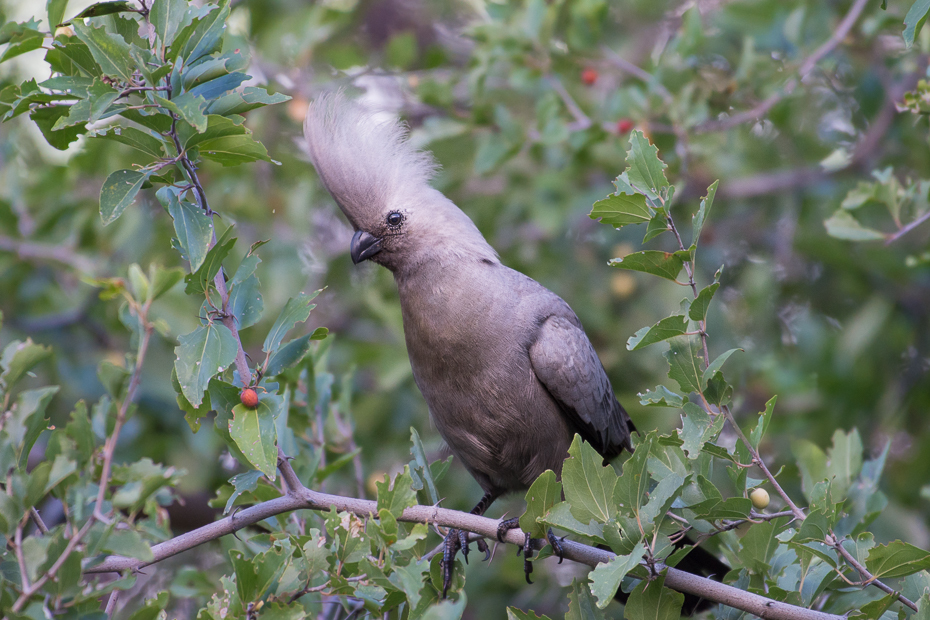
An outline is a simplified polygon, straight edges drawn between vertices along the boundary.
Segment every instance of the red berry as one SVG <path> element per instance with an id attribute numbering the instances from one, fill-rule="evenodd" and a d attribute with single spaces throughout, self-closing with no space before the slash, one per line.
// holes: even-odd
<path id="1" fill-rule="evenodd" d="M 625 134 L 629 132 L 633 129 L 634 125 L 633 121 L 628 118 L 622 118 L 617 123 L 617 132 L 620 134 Z"/>
<path id="2" fill-rule="evenodd" d="M 590 67 L 584 69 L 581 74 L 581 79 L 584 84 L 589 85 L 593 85 L 597 80 L 599 76 L 598 71 L 595 69 Z"/>
<path id="3" fill-rule="evenodd" d="M 255 390 L 251 388 L 248 388 L 243 390 L 240 394 L 240 399 L 243 405 L 251 410 L 257 406 L 259 400 L 258 395 Z"/>

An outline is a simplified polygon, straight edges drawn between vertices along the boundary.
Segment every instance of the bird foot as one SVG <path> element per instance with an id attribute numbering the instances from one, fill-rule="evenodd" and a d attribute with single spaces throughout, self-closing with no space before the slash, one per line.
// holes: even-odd
<path id="1" fill-rule="evenodd" d="M 443 587 L 442 598 L 445 599 L 449 588 L 451 584 L 456 554 L 461 550 L 466 564 L 468 563 L 469 544 L 468 539 L 468 532 L 456 529 L 450 529 L 445 538 L 444 542 L 442 566 L 443 580 Z M 490 551 L 488 546 L 484 539 L 479 539 L 475 541 L 479 551 L 485 554 L 485 562 L 490 558 Z"/>
<path id="2" fill-rule="evenodd" d="M 532 544 L 532 539 L 530 534 L 526 534 L 524 543 L 522 548 L 518 548 L 517 554 L 523 553 L 524 559 L 524 570 L 527 583 L 532 584 L 530 576 L 533 571 L 531 559 L 533 551 Z M 559 558 L 560 565 L 564 558 L 564 549 L 562 543 L 562 539 L 557 538 L 550 527 L 546 536 L 547 540 L 553 549 L 553 553 Z M 504 538 L 507 532 L 511 530 L 519 528 L 519 518 L 511 518 L 500 522 L 497 531 L 497 537 L 500 542 L 504 542 Z"/>

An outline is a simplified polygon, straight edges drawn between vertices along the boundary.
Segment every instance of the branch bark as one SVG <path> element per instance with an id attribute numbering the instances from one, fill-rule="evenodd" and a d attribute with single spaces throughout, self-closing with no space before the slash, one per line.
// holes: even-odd
<path id="1" fill-rule="evenodd" d="M 114 555 L 84 571 L 89 574 L 135 571 L 273 516 L 298 510 L 327 511 L 333 509 L 352 513 L 361 518 L 370 518 L 377 513 L 377 502 L 317 492 L 307 488 L 300 482 L 285 456 L 279 450 L 279 468 L 289 490 L 286 495 L 247 508 L 213 523 L 153 546 L 152 551 L 154 558 L 151 562 Z M 736 608 L 769 620 L 841 620 L 842 616 L 833 615 L 776 601 L 669 567 L 666 576 L 666 585 L 675 590 L 695 595 Z M 499 520 L 438 507 L 417 505 L 405 509 L 399 520 L 403 522 L 433 524 L 464 530 L 492 539 L 496 538 Z M 613 552 L 566 540 L 563 544 L 566 559 L 594 567 L 615 557 Z M 519 528 L 507 532 L 505 542 L 523 547 L 525 535 Z M 546 545 L 545 541 L 534 539 L 533 544 L 538 549 Z"/>

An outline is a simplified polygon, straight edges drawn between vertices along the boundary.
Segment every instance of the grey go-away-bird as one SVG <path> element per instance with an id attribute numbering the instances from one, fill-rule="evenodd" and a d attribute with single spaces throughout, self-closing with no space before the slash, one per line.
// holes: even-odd
<path id="1" fill-rule="evenodd" d="M 453 453 L 483 488 L 484 495 L 471 513 L 482 515 L 494 500 L 505 493 L 524 490 L 547 468 L 558 474 L 576 432 L 607 460 L 630 448 L 634 424 L 616 398 L 605 371 L 577 316 L 564 300 L 527 276 L 505 266 L 468 216 L 429 183 L 436 166 L 430 154 L 418 151 L 408 140 L 405 128 L 396 120 L 382 120 L 363 107 L 339 94 L 322 96 L 310 105 L 304 128 L 309 155 L 319 177 L 355 230 L 349 252 L 354 263 L 370 260 L 391 270 L 398 286 L 406 343 L 415 381 L 425 399 L 435 425 Z M 444 563 L 444 594 L 450 585 L 454 556 L 460 548 L 467 557 L 467 537 L 455 530 L 447 536 Z M 502 522 L 499 536 L 518 524 L 511 520 Z M 705 552 L 714 563 L 709 569 L 719 574 L 721 563 Z M 550 532 L 549 540 L 558 553 L 558 540 Z"/>

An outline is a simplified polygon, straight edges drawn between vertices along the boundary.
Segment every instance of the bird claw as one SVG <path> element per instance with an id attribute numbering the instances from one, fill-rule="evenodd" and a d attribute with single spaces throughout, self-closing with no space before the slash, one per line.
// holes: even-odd
<path id="1" fill-rule="evenodd" d="M 476 545 L 479 551 L 485 553 L 484 561 L 490 560 L 491 556 L 491 552 L 487 544 L 483 538 L 479 538 L 481 539 L 476 540 Z"/>
<path id="2" fill-rule="evenodd" d="M 553 549 L 553 553 L 559 558 L 559 565 L 564 561 L 564 549 L 562 542 L 565 537 L 559 539 L 553 532 L 550 527 L 547 532 L 547 540 Z"/>
<path id="3" fill-rule="evenodd" d="M 461 530 L 451 529 L 447 534 L 444 540 L 443 557 L 442 564 L 443 584 L 442 599 L 447 598 L 447 594 L 451 584 L 455 558 L 456 554 L 462 546 Z M 465 543 L 464 548 L 467 549 L 467 538 L 465 538 Z"/>
<path id="4" fill-rule="evenodd" d="M 504 538 L 509 531 L 519 527 L 519 518 L 510 518 L 512 519 L 503 520 L 499 522 L 497 530 L 497 538 L 499 542 L 504 542 Z"/>
<path id="5" fill-rule="evenodd" d="M 532 546 L 532 539 L 527 533 L 522 548 L 518 547 L 517 552 L 518 557 L 522 553 L 524 557 L 524 570 L 527 583 L 532 584 L 530 576 L 533 571 L 531 559 L 533 551 Z M 551 528 L 549 528 L 546 535 L 547 540 L 553 549 L 553 554 L 559 558 L 559 565 L 564 561 L 564 548 L 562 544 L 564 537 L 560 539 L 554 534 Z M 513 518 L 499 522 L 497 533 L 497 537 L 500 542 L 504 542 L 504 538 L 509 530 L 519 528 L 519 518 Z"/>

